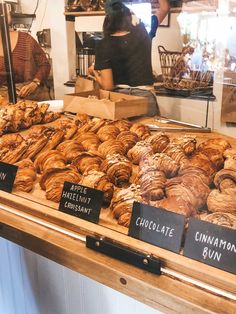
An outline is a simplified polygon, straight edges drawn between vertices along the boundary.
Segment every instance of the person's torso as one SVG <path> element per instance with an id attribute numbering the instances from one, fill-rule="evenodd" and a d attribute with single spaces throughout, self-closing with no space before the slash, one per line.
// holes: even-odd
<path id="1" fill-rule="evenodd" d="M 103 39 L 105 43 L 105 49 L 109 49 L 106 54 L 109 53 L 114 83 L 115 85 L 122 84 L 126 84 L 132 86 L 148 85 L 153 84 L 153 79 L 151 61 L 151 43 L 148 37 L 141 32 L 136 32 L 134 31 L 122 36 L 111 36 Z"/>

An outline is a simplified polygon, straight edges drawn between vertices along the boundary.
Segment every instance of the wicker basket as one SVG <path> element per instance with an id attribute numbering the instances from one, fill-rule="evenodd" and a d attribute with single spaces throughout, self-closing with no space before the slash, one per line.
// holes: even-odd
<path id="1" fill-rule="evenodd" d="M 186 62 L 185 57 L 187 52 L 168 51 L 162 46 L 158 46 L 158 50 L 159 54 L 164 86 L 169 89 L 178 90 L 194 90 L 209 87 L 212 77 L 213 71 L 208 71 L 203 72 L 201 71 L 192 71 Z"/>

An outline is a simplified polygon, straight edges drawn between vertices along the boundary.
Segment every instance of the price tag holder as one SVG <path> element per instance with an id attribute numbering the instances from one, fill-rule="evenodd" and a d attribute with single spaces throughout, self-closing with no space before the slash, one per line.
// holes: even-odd
<path id="1" fill-rule="evenodd" d="M 98 223 L 99 219 L 100 212 L 103 200 L 103 192 L 95 189 L 65 181 L 61 197 L 59 206 L 59 210 L 68 214 L 87 220 L 91 222 Z"/>
<path id="2" fill-rule="evenodd" d="M 130 236 L 138 239 L 152 244 L 156 246 L 161 247 L 174 252 L 179 253 L 181 247 L 181 243 L 184 230 L 185 222 L 185 216 L 171 212 L 161 208 L 158 208 L 144 204 L 136 202 L 134 202 L 133 207 L 131 219 L 128 234 Z"/>
<path id="3" fill-rule="evenodd" d="M 188 257 L 223 270 L 236 274 L 236 231 L 232 229 L 220 226 L 209 222 L 203 221 L 197 219 L 191 218 L 189 222 L 189 226 L 186 234 L 186 238 L 184 248 L 184 255 Z"/>
<path id="4" fill-rule="evenodd" d="M 0 190 L 1 190 L 12 193 L 13 186 L 17 171 L 18 167 L 14 165 L 9 164 L 2 162 L 0 162 Z"/>

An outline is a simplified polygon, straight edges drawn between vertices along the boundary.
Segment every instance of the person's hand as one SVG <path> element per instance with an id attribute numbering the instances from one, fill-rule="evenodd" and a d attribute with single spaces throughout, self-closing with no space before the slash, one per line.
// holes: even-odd
<path id="1" fill-rule="evenodd" d="M 38 84 L 37 83 L 32 81 L 31 83 L 30 81 L 30 83 L 23 86 L 18 93 L 18 96 L 23 98 L 29 95 L 34 93 L 38 87 Z"/>
<path id="2" fill-rule="evenodd" d="M 88 75 L 95 76 L 94 64 L 92 64 L 88 69 Z"/>

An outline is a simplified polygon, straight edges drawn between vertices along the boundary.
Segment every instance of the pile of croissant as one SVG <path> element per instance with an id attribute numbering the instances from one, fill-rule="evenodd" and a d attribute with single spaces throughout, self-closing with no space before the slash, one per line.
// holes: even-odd
<path id="1" fill-rule="evenodd" d="M 138 122 L 132 123 L 127 120 L 117 120 L 113 121 L 97 118 L 92 118 L 85 114 L 77 114 L 75 119 L 63 118 L 56 120 L 48 126 L 39 125 L 31 127 L 27 136 L 23 136 L 18 133 L 3 135 L 0 139 L 0 161 L 16 164 L 19 168 L 15 182 L 15 190 L 29 191 L 33 189 L 37 176 L 41 188 L 45 193 L 47 199 L 55 202 L 59 202 L 65 180 L 98 189 L 104 192 L 103 207 L 109 207 L 113 216 L 119 224 L 128 227 L 130 222 L 132 207 L 134 201 L 140 202 L 185 215 L 187 217 L 199 215 L 204 209 L 206 213 L 220 211 L 234 216 L 236 208 L 235 198 L 236 174 L 236 152 L 231 147 L 229 142 L 221 138 L 214 138 L 198 143 L 196 137 L 185 135 L 173 138 L 162 132 L 152 134 L 147 126 Z M 207 220 L 209 215 L 205 215 L 203 219 Z"/>

